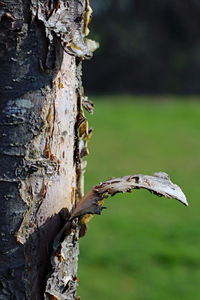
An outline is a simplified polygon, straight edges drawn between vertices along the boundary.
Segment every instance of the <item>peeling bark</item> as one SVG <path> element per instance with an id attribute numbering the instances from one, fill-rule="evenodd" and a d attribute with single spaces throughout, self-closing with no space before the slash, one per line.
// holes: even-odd
<path id="1" fill-rule="evenodd" d="M 87 224 L 92 218 L 94 214 L 100 214 L 103 208 L 104 201 L 109 195 L 113 196 L 117 193 L 133 192 L 132 190 L 141 188 L 146 189 L 158 196 L 163 196 L 167 198 L 173 198 L 179 201 L 186 206 L 188 206 L 186 198 L 180 187 L 177 185 L 172 183 L 168 175 L 163 172 L 157 172 L 152 176 L 139 174 L 120 177 L 111 179 L 102 183 L 102 182 L 90 189 L 86 195 L 82 197 L 73 210 L 66 223 L 57 235 L 54 241 L 53 247 L 54 251 L 52 255 L 52 265 L 53 269 L 48 281 L 46 292 L 47 299 L 52 299 L 48 296 L 52 296 L 56 299 L 64 300 L 65 299 L 72 300 L 74 295 L 68 293 L 69 286 L 72 286 L 75 292 L 77 281 L 76 275 L 72 276 L 69 275 L 69 262 L 71 256 L 73 261 L 73 255 L 66 255 L 67 245 L 72 236 L 70 235 L 77 233 L 76 237 L 72 243 L 77 244 L 78 236 L 83 236 L 87 228 Z M 61 285 L 58 290 L 58 283 L 61 283 Z M 64 276 L 65 280 L 63 283 L 63 277 Z M 73 274 L 77 274 L 75 270 Z"/>
<path id="2" fill-rule="evenodd" d="M 64 240 L 60 246 L 59 250 L 55 255 L 55 252 L 52 256 L 51 264 L 52 263 L 53 270 L 48 278 L 46 286 L 45 295 L 45 299 L 51 300 L 52 299 L 68 300 L 72 300 L 76 298 L 76 289 L 78 285 L 77 269 L 79 249 L 79 243 L 78 245 L 79 237 L 79 230 L 76 226 L 71 232 Z"/>
<path id="3" fill-rule="evenodd" d="M 44 299 L 47 277 L 52 268 L 50 261 L 53 241 L 57 233 L 66 221 L 70 211 L 83 193 L 81 190 L 85 165 L 82 161 L 82 156 L 88 154 L 87 145 L 89 132 L 82 108 L 82 102 L 84 98 L 81 80 L 81 62 L 84 57 L 91 57 L 91 50 L 86 39 L 88 25 L 91 11 L 87 0 L 75 1 L 60 0 L 54 1 L 41 1 L 21 2 L 14 0 L 7 2 L 1 2 L 0 23 L 0 35 L 1 39 L 0 58 L 1 73 L 0 86 L 1 95 L 0 112 L 0 134 L 1 138 L 0 149 L 0 246 L 0 299 Z M 68 256 L 72 252 L 74 257 L 73 261 L 69 258 L 67 266 L 68 271 L 67 276 L 75 280 L 76 275 L 78 251 L 78 241 L 72 243 L 77 235 L 76 230 L 69 235 L 63 255 Z M 75 285 L 69 284 L 64 293 L 70 295 L 69 299 L 75 299 Z M 49 290 L 50 279 L 47 286 L 47 293 Z M 51 299 L 46 294 L 45 299 Z"/>
<path id="4" fill-rule="evenodd" d="M 95 186 L 81 199 L 73 211 L 71 217 L 69 218 L 69 222 L 78 217 L 83 217 L 85 220 L 90 219 L 90 214 L 100 214 L 103 208 L 103 202 L 106 197 L 107 199 L 109 195 L 113 196 L 118 193 L 132 192 L 132 190 L 141 188 L 146 189 L 158 196 L 163 196 L 167 198 L 173 198 L 179 201 L 186 206 L 188 206 L 188 204 L 185 196 L 181 189 L 178 185 L 172 183 L 167 173 L 161 172 L 157 172 L 152 176 L 139 174 L 135 175 L 130 175 L 111 179 Z"/>
<path id="5" fill-rule="evenodd" d="M 1 96 L 0 111 L 0 209 L 0 299 L 34 300 L 51 299 L 69 300 L 76 299 L 77 275 L 77 265 L 79 250 L 78 240 L 85 232 L 87 223 L 94 214 L 100 214 L 104 200 L 107 196 L 137 188 L 144 188 L 169 198 L 175 198 L 187 205 L 186 199 L 180 188 L 172 183 L 166 174 L 158 173 L 153 176 L 141 175 L 131 175 L 110 180 L 93 187 L 83 198 L 84 171 L 87 163 L 81 159 L 88 154 L 87 144 L 92 132 L 84 115 L 83 107 L 92 113 L 94 104 L 84 95 L 81 80 L 81 63 L 84 58 L 90 58 L 93 52 L 99 45 L 95 42 L 87 39 L 88 27 L 91 17 L 91 10 L 88 0 L 59 0 L 22 2 L 12 0 L 8 2 L 0 2 L 0 66 L 1 70 L 0 87 Z"/>
<path id="6" fill-rule="evenodd" d="M 74 226 L 74 220 L 78 218 L 79 235 L 82 237 L 87 229 L 87 224 L 92 218 L 94 214 L 100 215 L 102 211 L 105 207 L 103 206 L 104 202 L 104 199 L 108 198 L 108 196 L 113 196 L 118 193 L 132 192 L 132 190 L 137 189 L 145 189 L 160 197 L 163 196 L 167 198 L 173 198 L 179 201 L 186 206 L 188 206 L 188 203 L 184 194 L 181 189 L 178 185 L 172 183 L 167 173 L 161 172 L 156 172 L 153 176 L 138 174 L 134 175 L 130 175 L 111 179 L 102 183 L 102 182 L 98 184 L 92 188 L 82 197 L 73 210 L 66 223 L 57 235 L 54 241 L 53 247 L 55 251 L 55 257 L 60 252 L 56 252 L 61 245 L 62 248 L 62 240 L 65 239 L 65 236 L 68 236 Z"/>

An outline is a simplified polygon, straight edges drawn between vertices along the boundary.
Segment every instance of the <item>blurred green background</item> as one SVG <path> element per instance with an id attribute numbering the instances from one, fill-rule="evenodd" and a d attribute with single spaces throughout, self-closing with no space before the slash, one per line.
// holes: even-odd
<path id="1" fill-rule="evenodd" d="M 80 280 L 79 294 L 83 300 L 100 300 L 104 299 L 135 300 L 195 300 L 200 299 L 200 208 L 199 195 L 200 161 L 200 96 L 190 96 L 200 94 L 200 0 L 156 0 L 152 1 L 138 0 L 90 0 L 94 13 L 89 37 L 100 42 L 100 49 L 94 53 L 94 59 L 83 63 L 83 81 L 86 93 L 99 95 L 91 98 L 96 106 L 94 116 L 88 116 L 89 122 L 94 129 L 94 135 L 89 143 L 90 154 L 87 159 L 88 165 L 85 180 L 86 191 L 96 184 L 112 177 L 141 173 L 150 175 L 160 170 L 169 173 L 172 181 L 181 186 L 188 199 L 189 207 L 185 207 L 173 199 L 158 198 L 147 191 L 135 191 L 131 194 L 119 194 L 112 198 L 108 198 L 105 204 L 109 209 L 103 211 L 102 216 L 97 216 L 90 222 L 87 234 L 80 242 L 79 274 Z"/>
<path id="2" fill-rule="evenodd" d="M 96 184 L 112 177 L 141 173 L 150 175 L 157 171 L 166 171 L 170 176 L 172 181 L 180 185 L 187 197 L 189 204 L 188 209 L 174 199 L 159 198 L 146 191 L 136 190 L 131 194 L 119 194 L 112 198 L 108 198 L 104 204 L 109 208 L 103 211 L 102 216 L 95 216 L 90 223 L 85 237 L 80 240 L 79 275 L 80 281 L 78 293 L 83 300 L 100 300 L 104 299 L 127 300 L 153 300 L 160 299 L 164 300 L 173 299 L 196 300 L 200 298 L 200 203 L 199 199 L 200 151 L 200 141 L 199 137 L 200 127 L 200 106 L 199 97 L 185 96 L 186 97 L 171 96 L 149 97 L 121 95 L 119 96 L 100 96 L 92 97 L 96 107 L 93 117 L 88 115 L 89 123 L 94 129 L 94 134 L 89 144 L 90 154 L 87 158 L 88 164 L 85 180 L 85 187 L 86 191 Z"/>

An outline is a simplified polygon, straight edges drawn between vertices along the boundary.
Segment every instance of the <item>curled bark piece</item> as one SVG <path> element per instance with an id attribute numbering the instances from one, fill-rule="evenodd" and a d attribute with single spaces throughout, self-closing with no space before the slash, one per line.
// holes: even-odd
<path id="1" fill-rule="evenodd" d="M 60 39 L 62 45 L 66 52 L 72 55 L 80 57 L 91 58 L 93 53 L 100 45 L 96 42 L 86 38 L 89 33 L 88 26 L 91 20 L 91 16 L 92 10 L 89 3 L 89 0 L 63 0 L 51 1 L 35 0 L 31 0 L 31 4 L 32 16 L 35 17 L 44 24 L 46 36 L 49 40 L 49 47 L 48 52 L 51 49 L 55 35 Z"/>
<path id="2" fill-rule="evenodd" d="M 154 173 L 154 176 L 142 175 L 143 174 L 132 175 L 116 178 L 100 183 L 92 188 L 79 202 L 73 212 L 69 220 L 73 220 L 74 218 L 83 216 L 89 214 L 101 214 L 101 210 L 104 209 L 102 200 L 110 195 L 112 196 L 120 192 L 129 192 L 133 189 L 138 189 L 143 188 L 148 190 L 159 196 L 163 196 L 167 198 L 172 198 L 176 199 L 182 203 L 186 206 L 188 206 L 188 204 L 185 196 L 181 189 L 178 185 L 172 183 L 169 177 L 166 173 L 162 172 Z"/>
<path id="3" fill-rule="evenodd" d="M 58 300 L 72 300 L 76 299 L 76 290 L 78 285 L 77 270 L 77 266 L 79 250 L 79 242 L 78 244 L 79 236 L 79 232 L 77 228 L 73 228 L 70 234 L 68 234 L 59 246 L 59 248 L 54 251 L 51 258 L 52 270 L 47 279 L 44 297 L 45 300 L 57 299 Z"/>

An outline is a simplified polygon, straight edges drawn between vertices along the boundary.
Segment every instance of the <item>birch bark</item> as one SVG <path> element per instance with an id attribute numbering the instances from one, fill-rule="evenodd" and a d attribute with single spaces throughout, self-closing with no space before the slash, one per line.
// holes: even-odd
<path id="1" fill-rule="evenodd" d="M 79 188 L 83 171 L 83 165 L 78 144 L 83 143 L 82 155 L 87 154 L 85 136 L 80 137 L 78 126 L 85 120 L 82 109 L 83 91 L 81 81 L 81 61 L 86 56 L 92 56 L 85 37 L 90 13 L 88 0 L 74 1 L 61 0 L 55 1 L 42 1 L 22 2 L 14 0 L 4 2 L 0 2 L 1 9 L 0 16 L 0 67 L 1 71 L 0 88 L 1 92 L 0 115 L 0 251 L 0 299 L 56 299 L 49 290 L 45 293 L 48 275 L 52 269 L 50 260 L 53 241 L 57 233 L 63 225 L 68 214 L 82 193 Z M 75 299 L 77 281 L 76 276 L 78 249 L 77 233 L 75 229 L 69 237 L 69 242 L 66 246 L 66 250 L 71 257 L 68 262 L 68 277 L 71 285 L 62 289 L 64 299 Z"/>

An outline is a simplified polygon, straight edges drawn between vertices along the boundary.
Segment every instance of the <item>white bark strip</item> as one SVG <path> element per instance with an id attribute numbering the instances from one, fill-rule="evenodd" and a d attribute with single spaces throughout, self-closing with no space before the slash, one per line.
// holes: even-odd
<path id="1" fill-rule="evenodd" d="M 168 175 L 163 172 L 158 172 L 151 176 L 139 174 L 126 176 L 112 179 L 99 184 L 95 186 L 80 200 L 68 221 L 61 230 L 54 241 L 54 251 L 52 258 L 53 271 L 47 282 L 47 286 L 45 295 L 46 299 L 52 299 L 48 297 L 53 295 L 57 299 L 63 300 L 65 299 L 69 300 L 73 299 L 74 294 L 77 284 L 76 275 L 75 277 L 76 271 L 69 270 L 69 266 L 73 267 L 73 264 L 69 263 L 70 258 L 69 254 L 65 255 L 69 250 L 69 240 L 76 231 L 77 223 L 75 225 L 73 220 L 78 217 L 80 220 L 79 225 L 88 223 L 93 216 L 93 214 L 101 214 L 101 210 L 103 209 L 103 200 L 110 195 L 112 196 L 120 192 L 124 193 L 126 192 L 130 192 L 134 189 L 144 188 L 154 193 L 159 196 L 163 196 L 167 198 L 175 198 L 186 206 L 188 206 L 186 198 L 184 194 L 178 185 L 172 183 Z M 77 232 L 76 234 L 76 239 L 72 239 L 76 245 L 78 238 Z M 64 278 L 68 278 L 64 284 L 63 282 L 63 274 L 65 274 Z M 72 293 L 67 292 L 70 285 Z M 74 273 L 74 277 L 70 275 Z"/>
<path id="2" fill-rule="evenodd" d="M 163 196 L 167 198 L 172 198 L 176 199 L 181 202 L 185 205 L 188 206 L 188 204 L 185 196 L 181 189 L 178 185 L 172 183 L 169 177 L 166 173 L 162 172 L 157 172 L 159 173 L 154 173 L 154 176 L 142 175 L 142 174 L 119 177 L 120 181 L 117 183 L 117 179 L 113 179 L 106 182 L 104 187 L 98 186 L 95 188 L 99 189 L 98 193 L 104 193 L 105 189 L 109 190 L 109 194 L 113 195 L 114 193 L 119 192 L 125 192 L 129 190 L 129 189 L 140 188 L 144 188 L 156 193 L 160 196 Z"/>
<path id="3" fill-rule="evenodd" d="M 98 202 L 111 195 L 112 196 L 120 192 L 130 192 L 134 189 L 138 189 L 143 188 L 148 190 L 154 193 L 159 196 L 163 196 L 167 198 L 172 198 L 176 199 L 182 203 L 186 206 L 188 206 L 188 204 L 185 196 L 181 189 L 178 185 L 172 183 L 169 177 L 165 172 L 159 172 L 154 174 L 154 176 L 142 175 L 143 174 L 132 175 L 116 178 L 106 181 L 95 186 L 82 198 L 74 210 L 70 218 L 72 220 L 77 217 L 80 217 L 87 214 L 100 214 L 102 209 L 102 202 Z"/>
<path id="4" fill-rule="evenodd" d="M 78 285 L 77 271 L 77 267 L 79 250 L 79 233 L 78 228 L 72 230 L 71 234 L 67 236 L 60 246 L 59 250 L 55 253 L 53 253 L 51 261 L 53 269 L 52 272 L 47 281 L 45 293 L 44 298 L 46 300 L 52 299 L 63 300 L 72 300 L 76 299 L 76 289 Z"/>
<path id="5" fill-rule="evenodd" d="M 94 51 L 99 47 L 98 43 L 85 37 L 89 34 L 88 24 L 90 23 L 92 10 L 89 4 L 89 0 L 78 0 L 80 1 L 72 0 L 56 0 L 57 4 L 52 3 L 50 9 L 46 2 L 41 0 L 31 0 L 32 6 L 32 15 L 37 18 L 43 23 L 45 27 L 46 35 L 50 42 L 50 48 L 54 37 L 54 33 L 59 38 L 66 52 L 70 53 L 69 54 L 81 57 L 91 58 Z"/>

